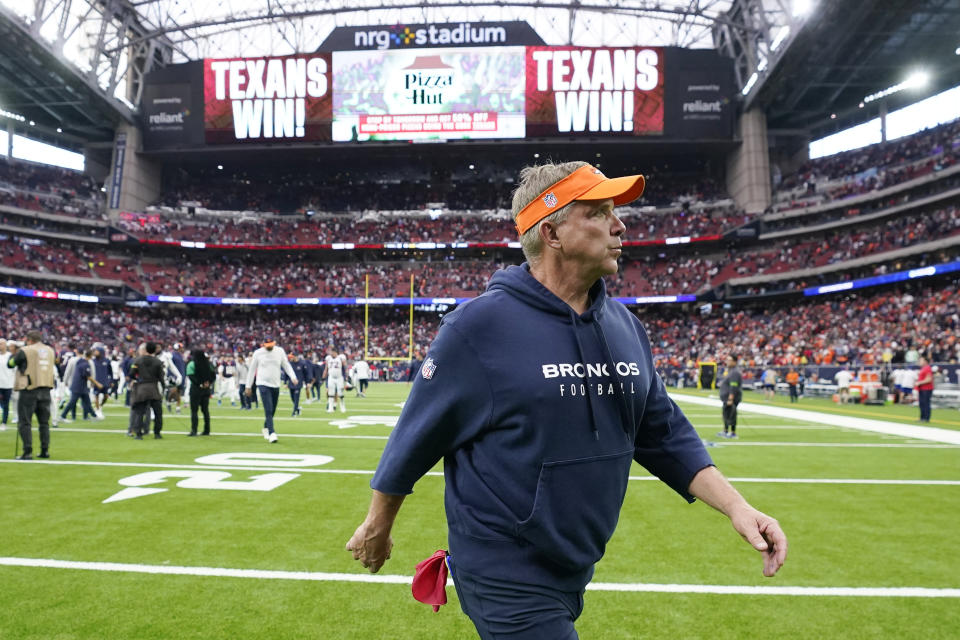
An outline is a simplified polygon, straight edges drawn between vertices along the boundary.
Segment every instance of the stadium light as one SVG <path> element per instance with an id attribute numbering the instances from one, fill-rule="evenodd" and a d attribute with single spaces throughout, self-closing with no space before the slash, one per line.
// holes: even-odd
<path id="1" fill-rule="evenodd" d="M 814 3 L 812 0 L 793 0 L 792 16 L 800 18 L 805 17 L 810 14 L 813 9 Z"/>
<path id="2" fill-rule="evenodd" d="M 955 55 L 956 55 L 960 56 L 960 47 L 958 47 L 955 51 Z"/>
<path id="3" fill-rule="evenodd" d="M 744 86 L 741 92 L 744 96 L 748 95 L 758 79 L 758 75 L 755 71 L 750 77 Z"/>
<path id="4" fill-rule="evenodd" d="M 864 97 L 863 102 L 868 103 L 907 89 L 918 89 L 926 87 L 930 79 L 930 75 L 926 71 L 920 70 L 915 70 L 902 82 L 883 90 Z"/>
<path id="5" fill-rule="evenodd" d="M 786 39 L 790 32 L 790 28 L 789 25 L 784 25 L 780 30 L 775 37 L 770 46 L 770 51 L 776 51 L 780 46 Z"/>
<path id="6" fill-rule="evenodd" d="M 62 128 L 59 127 L 56 129 L 57 133 L 61 133 L 63 132 Z"/>
<path id="7" fill-rule="evenodd" d="M 219 170 L 223 170 L 223 165 L 217 165 L 217 169 Z"/>
<path id="8" fill-rule="evenodd" d="M 924 71 L 921 70 L 912 72 L 904 82 L 905 88 L 925 88 L 929 82 L 929 74 Z"/>
<path id="9" fill-rule="evenodd" d="M 7 111 L 1 108 L 0 109 L 0 116 L 1 116 L 21 122 L 25 122 L 26 118 L 19 114 Z"/>

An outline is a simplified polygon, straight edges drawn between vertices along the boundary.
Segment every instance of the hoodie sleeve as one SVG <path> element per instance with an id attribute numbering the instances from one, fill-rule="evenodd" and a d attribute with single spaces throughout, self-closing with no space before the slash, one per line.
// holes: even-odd
<path id="1" fill-rule="evenodd" d="M 689 421 L 667 393 L 661 378 L 653 368 L 651 359 L 650 366 L 651 383 L 642 420 L 639 426 L 635 443 L 634 459 L 651 473 L 659 478 L 689 502 L 693 502 L 694 498 L 688 491 L 690 483 L 699 471 L 714 464 L 700 438 Z M 644 331 L 643 337 L 645 344 L 649 344 Z"/>
<path id="2" fill-rule="evenodd" d="M 493 405 L 492 390 L 475 351 L 452 324 L 443 324 L 415 380 L 398 422 L 389 439 L 371 484 L 372 488 L 386 494 L 401 495 L 412 493 L 413 485 L 443 457 L 478 436 L 490 422 Z"/>

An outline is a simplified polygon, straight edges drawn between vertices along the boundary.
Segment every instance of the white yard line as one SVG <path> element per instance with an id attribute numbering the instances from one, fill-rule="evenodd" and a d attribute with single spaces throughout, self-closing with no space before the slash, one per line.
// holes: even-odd
<path id="1" fill-rule="evenodd" d="M 925 426 L 911 425 L 880 420 L 838 415 L 811 411 L 748 403 L 741 403 L 738 410 L 808 423 L 816 422 L 865 431 L 950 444 L 960 444 L 960 431 Z M 718 399 L 671 393 L 671 397 L 678 403 L 683 403 L 721 408 L 723 403 Z"/>
<path id="2" fill-rule="evenodd" d="M 4 566 L 166 575 L 179 575 L 266 580 L 288 580 L 328 582 L 368 583 L 409 585 L 412 581 L 412 576 L 396 575 L 376 575 L 361 573 L 306 572 L 190 566 L 179 566 L 97 562 L 86 562 L 33 558 L 0 557 L 0 565 Z M 744 595 L 858 597 L 956 598 L 960 598 L 960 589 L 951 588 L 897 587 L 830 587 L 782 586 L 715 585 L 593 582 L 586 589 L 593 591 L 678 593 Z M 448 580 L 447 586 L 452 586 L 452 581 Z"/>
<path id="3" fill-rule="evenodd" d="M 309 438 L 332 439 L 354 439 L 387 440 L 390 436 L 356 435 L 322 434 L 305 434 L 284 433 L 278 434 L 284 438 Z M 58 432 L 103 433 L 112 435 L 121 434 L 126 434 L 126 429 L 105 429 L 91 428 L 57 427 Z M 234 433 L 236 432 L 213 432 L 210 437 L 217 436 L 225 436 L 248 437 L 263 438 L 262 434 L 259 432 Z M 170 431 L 164 430 L 163 433 L 169 435 L 180 435 L 185 436 L 186 434 L 180 431 Z M 148 439 L 153 436 L 147 436 Z"/>
<path id="4" fill-rule="evenodd" d="M 158 463 L 84 461 L 56 459 L 24 461 L 9 459 L 0 459 L 0 463 L 19 465 L 62 466 L 87 466 L 149 468 L 244 470 L 257 471 L 288 471 L 298 473 L 334 474 L 355 475 L 373 475 L 375 470 L 327 469 L 317 469 L 277 465 L 267 466 L 212 465 Z M 928 486 L 960 486 L 960 480 L 885 479 L 772 478 L 732 477 L 729 481 L 737 483 L 794 484 L 840 484 L 863 485 L 905 485 Z M 630 481 L 660 481 L 654 476 L 629 476 Z M 443 472 L 431 471 L 426 476 L 443 477 Z"/>

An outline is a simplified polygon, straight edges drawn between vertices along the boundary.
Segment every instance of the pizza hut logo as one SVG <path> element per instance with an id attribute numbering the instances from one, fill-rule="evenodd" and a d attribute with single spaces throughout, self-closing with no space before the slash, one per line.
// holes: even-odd
<path id="1" fill-rule="evenodd" d="M 557 206 L 558 200 L 554 193 L 550 192 L 543 197 L 543 201 L 548 208 L 553 208 Z"/>

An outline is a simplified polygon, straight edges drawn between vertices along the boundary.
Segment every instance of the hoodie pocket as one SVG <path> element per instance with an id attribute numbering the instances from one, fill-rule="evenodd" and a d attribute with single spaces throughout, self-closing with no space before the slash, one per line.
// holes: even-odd
<path id="1" fill-rule="evenodd" d="M 532 512 L 528 518 L 517 524 L 517 535 L 534 546 L 553 562 L 570 569 L 580 570 L 597 562 L 603 555 L 606 544 L 616 527 L 625 494 L 633 453 L 631 449 L 624 452 L 565 461 L 542 463 Z"/>

